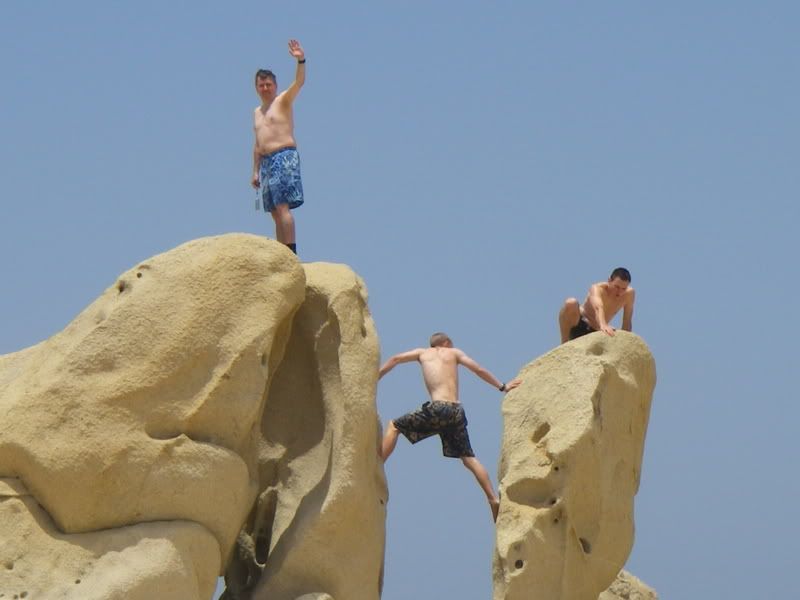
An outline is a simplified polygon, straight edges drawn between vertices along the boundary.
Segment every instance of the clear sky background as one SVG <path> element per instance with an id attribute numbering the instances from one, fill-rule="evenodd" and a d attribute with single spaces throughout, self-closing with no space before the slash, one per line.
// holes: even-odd
<path id="1" fill-rule="evenodd" d="M 566 296 L 580 296 L 618 265 L 630 267 L 638 297 L 633 326 L 654 352 L 658 374 L 636 511 L 636 543 L 627 567 L 669 600 L 783 597 L 796 587 L 799 491 L 797 474 L 798 268 L 798 141 L 800 137 L 800 4 L 788 1 L 444 2 L 10 2 L 0 10 L 0 185 L 3 193 L 0 221 L 0 354 L 19 350 L 53 335 L 136 262 L 201 236 L 240 231 L 273 235 L 271 218 L 255 211 L 250 180 L 254 70 L 272 67 L 284 88 L 295 73 L 285 42 L 295 36 L 307 51 L 308 80 L 295 105 L 306 201 L 296 214 L 302 260 L 345 262 L 365 278 L 384 356 L 425 344 L 430 332 L 444 329 L 465 351 L 504 380 L 558 343 L 556 312 Z M 494 534 L 485 500 L 461 462 L 443 458 L 436 439 L 412 447 L 402 438 L 386 469 L 390 487 L 384 599 L 488 599 Z M 461 385 L 474 448 L 494 476 L 500 452 L 500 394 L 465 371 Z M 417 367 L 403 364 L 381 381 L 377 405 L 384 421 L 416 407 L 425 399 Z"/>

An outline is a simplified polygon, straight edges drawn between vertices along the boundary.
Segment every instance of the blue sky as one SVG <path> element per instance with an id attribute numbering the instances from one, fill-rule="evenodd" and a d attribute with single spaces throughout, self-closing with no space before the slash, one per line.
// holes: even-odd
<path id="1" fill-rule="evenodd" d="M 504 379 L 558 343 L 556 313 L 565 296 L 581 296 L 618 264 L 631 268 L 638 298 L 633 325 L 655 354 L 658 377 L 636 510 L 637 539 L 627 567 L 667 598 L 770 598 L 795 587 L 798 483 L 791 470 L 797 462 L 797 265 L 800 7 L 792 2 L 344 2 L 331 3 L 15 2 L 4 5 L 0 22 L 0 60 L 4 81 L 0 102 L 0 178 L 2 182 L 0 354 L 19 350 L 59 331 L 131 264 L 193 238 L 235 231 L 273 235 L 271 219 L 254 211 L 250 177 L 254 70 L 271 67 L 284 87 L 295 72 L 285 44 L 293 36 L 303 43 L 308 59 L 308 81 L 295 105 L 307 203 L 295 213 L 302 259 L 348 263 L 365 279 L 384 357 L 423 344 L 432 330 L 446 330 L 466 352 Z M 493 530 L 481 492 L 459 462 L 442 458 L 435 440 L 411 448 L 403 439 L 386 467 L 390 485 L 385 598 L 490 598 Z M 461 390 L 477 455 L 494 475 L 500 446 L 500 394 L 465 372 Z M 416 368 L 403 364 L 380 382 L 377 405 L 384 421 L 419 405 L 425 394 Z"/>

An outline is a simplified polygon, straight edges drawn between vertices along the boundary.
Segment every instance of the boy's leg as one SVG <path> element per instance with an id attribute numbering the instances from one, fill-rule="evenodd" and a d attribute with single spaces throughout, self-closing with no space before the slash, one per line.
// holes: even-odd
<path id="1" fill-rule="evenodd" d="M 492 511 L 493 519 L 496 521 L 499 509 L 499 501 L 494 492 L 488 472 L 486 470 L 476 457 L 462 457 L 461 460 L 465 467 L 472 472 L 486 496 Z"/>
<path id="2" fill-rule="evenodd" d="M 559 313 L 559 326 L 562 344 L 569 341 L 570 330 L 577 325 L 580 318 L 580 304 L 576 298 L 568 298 L 564 303 Z"/>
<path id="3" fill-rule="evenodd" d="M 394 422 L 390 420 L 388 423 L 383 439 L 381 447 L 381 457 L 385 463 L 386 461 L 393 451 L 396 445 L 399 434 L 399 430 L 395 427 Z"/>

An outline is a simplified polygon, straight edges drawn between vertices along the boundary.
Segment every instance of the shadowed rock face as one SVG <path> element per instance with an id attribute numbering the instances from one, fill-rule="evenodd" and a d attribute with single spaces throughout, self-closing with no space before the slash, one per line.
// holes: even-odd
<path id="1" fill-rule="evenodd" d="M 645 344 L 635 335 L 621 331 L 612 338 L 596 332 L 563 345 L 526 366 L 520 374 L 525 383 L 507 396 L 503 406 L 504 428 L 499 477 L 501 497 L 494 564 L 494 600 L 518 600 L 536 598 L 558 598 L 562 600 L 595 600 L 614 580 L 627 559 L 633 543 L 633 499 L 638 489 L 644 441 L 655 380 L 655 363 Z"/>
<path id="2" fill-rule="evenodd" d="M 257 443 L 264 393 L 288 341 L 292 316 L 304 299 L 305 277 L 302 267 L 282 245 L 253 236 L 230 235 L 193 241 L 142 263 L 127 272 L 60 333 L 39 345 L 0 358 L 0 510 L 14 518 L 0 517 L 0 561 L 12 567 L 0 568 L 0 591 L 79 598 L 210 598 L 215 576 L 226 559 L 258 492 Z"/>
<path id="3" fill-rule="evenodd" d="M 238 542 L 238 550 L 226 575 L 226 599 L 250 598 L 275 600 L 320 599 L 320 600 L 379 599 L 383 564 L 386 484 L 378 451 L 380 430 L 374 401 L 379 357 L 378 340 L 367 307 L 364 285 L 347 267 L 325 264 L 305 265 L 307 283 L 306 300 L 296 314 L 285 356 L 268 391 L 260 430 L 259 459 L 259 499 Z"/>

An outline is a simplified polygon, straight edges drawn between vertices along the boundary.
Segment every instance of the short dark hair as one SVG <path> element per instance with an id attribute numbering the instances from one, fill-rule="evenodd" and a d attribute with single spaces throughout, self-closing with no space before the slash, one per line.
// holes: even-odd
<path id="1" fill-rule="evenodd" d="M 440 346 L 449 341 L 451 341 L 449 337 L 446 333 L 441 332 L 437 332 L 430 336 L 430 346 L 435 347 Z"/>
<path id="2" fill-rule="evenodd" d="M 632 281 L 631 276 L 629 270 L 623 267 L 616 267 L 612 272 L 608 280 L 612 280 L 618 278 L 629 283 Z"/>
<path id="3" fill-rule="evenodd" d="M 275 74 L 270 70 L 264 69 L 260 69 L 256 72 L 254 82 L 257 83 L 259 79 L 264 79 L 269 78 L 275 83 L 277 83 Z"/>

